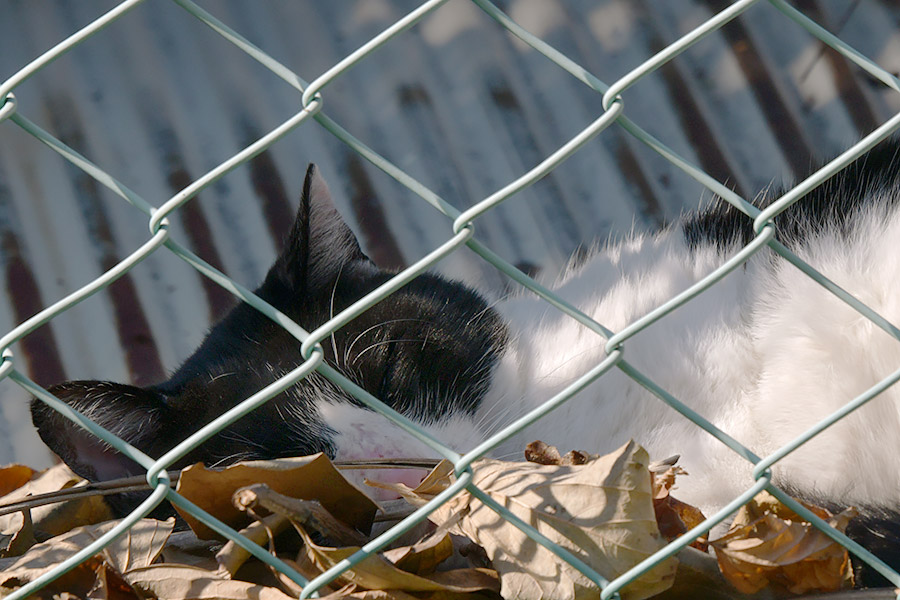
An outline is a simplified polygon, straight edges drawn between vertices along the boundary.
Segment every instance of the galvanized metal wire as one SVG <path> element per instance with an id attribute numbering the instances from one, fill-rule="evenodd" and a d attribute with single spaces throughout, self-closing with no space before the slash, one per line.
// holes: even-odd
<path id="1" fill-rule="evenodd" d="M 900 329 L 822 275 L 774 239 L 780 213 L 900 127 L 900 114 L 896 114 L 762 211 L 668 147 L 628 118 L 628 91 L 636 83 L 763 0 L 739 0 L 608 85 L 544 41 L 528 32 L 489 0 L 471 0 L 499 26 L 539 52 L 602 97 L 602 109 L 593 122 L 528 171 L 462 212 L 359 140 L 325 114 L 329 85 L 352 68 L 364 69 L 366 59 L 447 1 L 431 0 L 423 3 L 309 83 L 192 0 L 172 0 L 185 11 L 184 17 L 198 19 L 298 91 L 298 111 L 288 119 L 156 207 L 102 168 L 31 121 L 15 97 L 16 88 L 44 67 L 115 22 L 144 1 L 127 0 L 38 57 L 0 85 L 0 131 L 17 125 L 148 217 L 149 238 L 115 266 L 0 337 L 0 379 L 8 378 L 145 468 L 154 493 L 115 528 L 43 576 L 13 593 L 9 599 L 22 599 L 98 552 L 166 498 L 192 513 L 222 535 L 234 541 L 302 586 L 302 598 L 311 597 L 345 570 L 391 543 L 460 491 L 467 490 L 603 589 L 601 598 L 618 598 L 618 590 L 728 517 L 765 488 L 900 588 L 900 574 L 771 485 L 771 466 L 900 379 L 900 369 L 771 455 L 760 457 L 685 405 L 627 361 L 628 342 L 633 336 L 713 286 L 760 251 L 770 248 L 898 341 Z M 302 365 L 243 401 L 159 458 L 147 456 L 68 407 L 31 380 L 16 363 L 13 345 L 38 327 L 111 284 L 149 256 L 164 249 L 176 255 L 212 281 L 280 325 L 301 343 Z M 348 558 L 311 581 L 170 489 L 166 470 L 203 441 L 315 371 L 323 375 L 454 463 L 458 479 L 454 485 Z M 471 464 L 614 368 L 620 370 L 746 460 L 757 482 L 701 524 L 611 582 L 496 503 L 471 483 Z M 545 403 L 462 456 L 421 430 L 415 423 L 385 405 L 325 363 L 320 342 L 384 298 L 465 245 L 491 265 L 604 339 L 607 357 Z M 312 120 L 447 217 L 445 242 L 311 333 L 197 256 L 172 237 L 167 219 L 205 189 L 287 135 L 303 135 L 295 129 Z M 515 203 L 517 194 L 539 180 L 611 126 L 620 128 L 743 212 L 753 223 L 756 237 L 703 279 L 618 332 L 611 331 L 499 256 L 478 239 L 478 218 L 503 203 Z M 894 91 L 900 92 L 900 80 L 781 0 L 766 0 L 784 15 Z"/>

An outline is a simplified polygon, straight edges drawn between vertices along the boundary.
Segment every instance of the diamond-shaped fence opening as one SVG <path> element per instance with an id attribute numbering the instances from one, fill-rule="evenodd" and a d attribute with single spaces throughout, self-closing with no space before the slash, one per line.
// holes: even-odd
<path id="1" fill-rule="evenodd" d="M 18 128 L 63 156 L 95 191 L 104 188 L 145 215 L 146 239 L 127 256 L 104 266 L 104 273 L 13 327 L 0 340 L 0 379 L 8 378 L 144 467 L 154 492 L 137 510 L 94 543 L 75 554 L 51 572 L 18 590 L 10 598 L 24 597 L 96 553 L 166 498 L 193 513 L 222 535 L 233 540 L 304 587 L 303 597 L 309 597 L 352 565 L 389 544 L 461 490 L 466 489 L 597 584 L 604 598 L 617 597 L 621 588 L 726 518 L 764 488 L 900 586 L 900 576 L 865 550 L 837 532 L 770 483 L 770 467 L 825 428 L 863 404 L 900 378 L 899 370 L 782 449 L 761 458 L 696 413 L 629 363 L 625 353 L 630 338 L 708 289 L 755 254 L 770 248 L 896 339 L 900 332 L 890 323 L 801 260 L 773 238 L 781 212 L 900 127 L 900 113 L 878 123 L 864 137 L 762 211 L 629 118 L 629 103 L 648 77 L 711 34 L 737 27 L 745 11 L 767 9 L 769 19 L 783 19 L 782 30 L 792 36 L 806 30 L 889 90 L 900 92 L 898 79 L 782 0 L 742 0 L 708 13 L 687 33 L 665 45 L 643 63 L 633 64 L 617 80 L 605 82 L 542 39 L 526 30 L 496 5 L 486 0 L 471 0 L 481 19 L 490 22 L 500 36 L 504 30 L 557 66 L 559 73 L 596 94 L 598 109 L 591 122 L 551 152 L 542 153 L 530 167 L 465 209 L 460 209 L 355 137 L 352 129 L 328 117 L 329 90 L 351 69 L 363 69 L 447 0 L 424 1 L 309 82 L 253 43 L 254 34 L 243 31 L 239 22 L 226 23 L 191 0 L 173 0 L 182 10 L 178 19 L 201 23 L 258 63 L 258 69 L 296 89 L 296 104 L 292 114 L 200 177 L 179 179 L 177 193 L 155 205 L 137 193 L 98 163 L 74 150 L 72 140 L 48 132 L 26 102 L 17 100 L 16 90 L 36 73 L 93 36 L 111 35 L 143 0 L 127 0 L 70 35 L 0 85 L 2 134 Z M 344 562 L 311 581 L 170 490 L 166 469 L 204 440 L 316 370 L 368 406 L 387 417 L 455 464 L 458 482 Z M 32 332 L 114 282 L 144 260 L 164 252 L 181 259 L 208 279 L 205 290 L 214 296 L 224 290 L 251 305 L 296 337 L 305 363 L 202 428 L 160 458 L 149 457 L 69 408 L 31 380 L 19 363 L 12 347 Z M 470 484 L 472 463 L 612 369 L 621 371 L 746 459 L 757 482 L 715 515 L 614 581 L 609 581 Z M 325 363 L 319 342 L 429 268 L 434 268 L 466 247 L 507 278 L 537 295 L 605 340 L 607 358 L 545 404 L 462 455 L 429 437 L 415 423 L 387 407 Z M 446 229 L 441 242 L 378 288 L 309 333 L 189 249 L 172 217 L 186 214 L 197 195 L 287 136 L 309 136 L 312 126 L 331 135 L 435 209 Z M 611 331 L 508 262 L 478 235 L 482 218 L 503 205 L 515 205 L 526 191 L 609 129 L 623 132 L 662 157 L 674 168 L 740 209 L 753 223 L 755 238 L 699 282 L 620 331 Z M 64 124 L 52 128 L 64 132 Z"/>

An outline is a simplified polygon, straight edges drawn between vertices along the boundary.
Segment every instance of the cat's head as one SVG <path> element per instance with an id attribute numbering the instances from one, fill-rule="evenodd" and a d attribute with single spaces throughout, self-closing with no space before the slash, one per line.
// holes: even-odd
<path id="1" fill-rule="evenodd" d="M 322 341 L 326 362 L 389 406 L 436 431 L 467 421 L 468 425 L 443 432 L 449 438 L 468 432 L 461 445 L 477 439 L 470 419 L 486 390 L 507 333 L 499 317 L 478 294 L 458 283 L 423 274 Z M 158 457 L 203 425 L 303 363 L 298 340 L 256 310 L 242 302 L 214 327 L 194 354 L 165 383 L 145 388 L 100 381 L 72 381 L 53 386 L 49 391 L 85 415 L 152 457 Z M 198 461 L 217 466 L 245 459 L 297 456 L 319 452 L 345 459 L 423 455 L 422 447 L 316 372 L 205 442 L 176 466 Z M 307 171 L 300 207 L 287 242 L 256 294 L 310 332 L 392 276 L 364 255 L 354 235 L 333 206 L 326 185 L 312 165 Z M 105 480 L 144 472 L 138 466 L 38 400 L 32 400 L 32 419 L 42 439 L 77 473 L 92 480 Z"/>

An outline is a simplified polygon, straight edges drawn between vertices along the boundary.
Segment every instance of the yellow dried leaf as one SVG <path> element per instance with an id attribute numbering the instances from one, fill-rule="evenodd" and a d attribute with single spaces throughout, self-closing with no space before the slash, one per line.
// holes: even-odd
<path id="1" fill-rule="evenodd" d="M 118 537 L 101 552 L 106 560 L 107 565 L 121 575 L 134 569 L 148 566 L 157 560 L 166 544 L 175 527 L 175 517 L 162 521 L 146 518 L 139 521 L 126 532 Z M 86 531 L 88 535 L 95 538 L 104 533 L 106 529 L 95 525 L 96 529 L 88 528 Z"/>
<path id="2" fill-rule="evenodd" d="M 344 523 L 333 515 L 317 500 L 305 500 L 284 495 L 274 491 L 265 484 L 259 483 L 237 490 L 232 499 L 234 506 L 240 510 L 246 511 L 257 519 L 256 511 L 262 510 L 281 516 L 287 520 L 301 524 L 306 529 L 314 531 L 334 545 L 361 545 L 367 541 L 366 536 Z"/>
<path id="3" fill-rule="evenodd" d="M 527 446 L 525 450 L 525 459 L 530 462 L 547 465 L 581 465 L 596 457 L 585 452 L 573 450 L 564 455 L 560 455 L 558 449 L 541 441 L 534 441 Z"/>
<path id="4" fill-rule="evenodd" d="M 548 465 L 482 460 L 473 464 L 473 484 L 553 541 L 567 549 L 606 578 L 612 580 L 661 548 L 665 543 L 657 527 L 653 508 L 647 452 L 632 441 L 617 451 L 582 465 Z M 450 531 L 466 536 L 484 548 L 501 577 L 503 597 L 522 600 L 550 598 L 561 600 L 597 598 L 601 592 L 591 581 L 466 492 L 462 493 L 433 513 L 431 519 L 437 524 L 458 519 Z M 672 584 L 678 560 L 672 558 L 658 565 L 621 590 L 622 600 L 640 600 L 664 591 Z M 443 463 L 435 470 L 446 474 L 447 466 Z"/>
<path id="5" fill-rule="evenodd" d="M 382 555 L 400 569 L 412 573 L 423 575 L 433 572 L 438 565 L 453 554 L 453 544 L 449 533 L 443 532 L 439 535 L 432 535 L 416 544 L 384 551 Z"/>
<path id="6" fill-rule="evenodd" d="M 215 561 L 218 566 L 216 573 L 226 577 L 233 577 L 252 555 L 245 549 L 230 539 L 215 555 Z M 246 538 L 258 545 L 265 546 L 270 540 L 270 534 L 274 537 L 289 526 L 289 520 L 280 515 L 270 515 L 262 520 L 253 523 L 239 532 Z"/>
<path id="7" fill-rule="evenodd" d="M 440 591 L 463 592 L 473 592 L 481 590 L 496 590 L 498 586 L 496 573 L 487 569 L 461 569 L 422 576 L 402 570 L 380 555 L 374 553 L 355 565 L 341 576 L 340 581 L 355 584 L 360 588 L 367 590 L 401 590 L 407 592 L 435 592 Z M 323 572 L 357 552 L 359 548 L 354 546 L 338 548 L 326 547 L 315 544 L 301 527 L 296 527 L 305 542 L 303 551 L 310 562 Z"/>
<path id="8" fill-rule="evenodd" d="M 453 475 L 454 471 L 453 465 L 446 460 L 440 462 L 414 489 L 402 483 L 386 483 L 367 479 L 365 483 L 372 487 L 392 491 L 414 506 L 421 506 L 448 487 L 455 479 Z"/>
<path id="9" fill-rule="evenodd" d="M 208 469 L 201 464 L 192 465 L 182 471 L 176 490 L 191 501 L 229 525 L 239 529 L 249 524 L 250 518 L 232 504 L 232 495 L 237 489 L 258 483 L 267 484 L 272 490 L 291 497 L 318 501 L 328 510 L 348 525 L 360 531 L 368 531 L 378 507 L 372 500 L 346 480 L 323 453 L 310 456 L 263 461 L 251 461 L 239 463 L 220 470 Z M 179 510 L 182 517 L 201 539 L 212 539 L 218 537 L 216 533 L 190 514 Z"/>
<path id="10" fill-rule="evenodd" d="M 161 553 L 160 562 L 181 564 L 211 570 L 217 570 L 220 566 L 216 557 L 217 552 L 229 546 L 227 542 L 224 548 L 218 540 L 201 540 L 190 530 L 174 532 L 169 538 Z"/>
<path id="11" fill-rule="evenodd" d="M 699 509 L 673 497 L 670 493 L 675 483 L 676 476 L 687 475 L 686 471 L 680 467 L 673 465 L 666 469 L 652 474 L 653 503 L 658 526 L 662 535 L 669 541 L 673 540 L 704 521 L 705 517 Z M 701 551 L 706 552 L 708 548 L 707 536 L 703 535 L 690 544 Z"/>
<path id="12" fill-rule="evenodd" d="M 22 465 L 14 464 L 0 468 L 0 502 L 3 497 L 29 482 L 36 473 L 32 468 Z"/>
<path id="13" fill-rule="evenodd" d="M 127 575 L 128 583 L 147 596 L 161 600 L 295 600 L 279 589 L 242 581 L 225 579 L 213 572 L 204 570 L 196 567 L 166 564 L 158 564 L 132 570 Z"/>
<path id="14" fill-rule="evenodd" d="M 94 584 L 97 570 L 102 563 L 101 558 L 105 558 L 110 567 L 120 573 L 136 567 L 144 566 L 155 560 L 174 526 L 174 518 L 164 522 L 151 519 L 143 519 L 135 524 L 130 531 L 111 543 L 102 553 L 87 561 L 51 585 L 50 589 L 77 593 L 89 590 Z M 33 580 L 97 539 L 115 526 L 118 521 L 109 521 L 95 525 L 83 526 L 34 546 L 20 557 L 0 559 L 0 590 L 19 587 Z"/>
<path id="15" fill-rule="evenodd" d="M 421 593 L 414 595 L 398 590 L 359 590 L 352 584 L 325 596 L 321 596 L 320 600 L 448 600 L 497 600 L 496 592 L 461 592 L 439 591 L 425 594 Z"/>
<path id="16" fill-rule="evenodd" d="M 45 505 L 31 509 L 31 516 L 34 529 L 50 536 L 60 535 L 76 527 L 98 523 L 114 518 L 101 495 Z M 61 463 L 38 474 L 28 481 L 0 499 L 0 503 L 9 503 L 22 500 L 28 496 L 57 491 L 87 484 L 86 480 L 73 473 L 66 465 Z M 22 513 L 14 513 L 0 516 L 0 533 L 13 535 L 24 527 Z"/>
<path id="17" fill-rule="evenodd" d="M 738 512 L 730 531 L 725 536 L 709 543 L 715 550 L 720 569 L 725 577 L 742 593 L 754 593 L 774 582 L 794 593 L 838 591 L 849 583 L 850 565 L 847 550 L 783 505 L 767 492 L 762 492 Z M 848 523 L 856 514 L 855 509 L 848 509 L 834 516 L 819 507 L 807 506 L 839 531 L 844 531 Z"/>

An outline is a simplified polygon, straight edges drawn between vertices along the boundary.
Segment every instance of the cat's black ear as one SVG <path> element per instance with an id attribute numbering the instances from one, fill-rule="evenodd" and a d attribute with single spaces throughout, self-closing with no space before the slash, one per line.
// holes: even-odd
<path id="1" fill-rule="evenodd" d="M 163 397 L 158 393 L 128 385 L 97 381 L 70 381 L 48 388 L 49 392 L 88 418 L 147 454 L 156 457 L 181 439 L 172 439 L 172 432 L 161 429 L 172 421 Z M 42 440 L 78 475 L 94 481 L 102 481 L 144 473 L 143 468 L 111 448 L 104 442 L 57 412 L 38 399 L 33 399 L 31 404 L 32 420 Z"/>
<path id="2" fill-rule="evenodd" d="M 330 285 L 347 264 L 356 261 L 370 261 L 361 250 L 356 237 L 335 208 L 327 186 L 315 165 L 310 164 L 307 170 L 298 213 L 283 251 L 270 272 L 268 278 L 274 277 L 286 284 L 296 293 L 304 295 L 311 294 Z"/>

